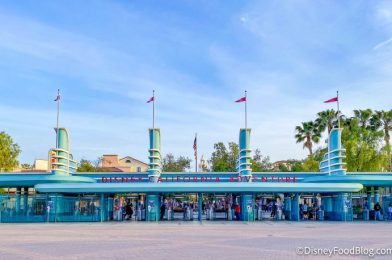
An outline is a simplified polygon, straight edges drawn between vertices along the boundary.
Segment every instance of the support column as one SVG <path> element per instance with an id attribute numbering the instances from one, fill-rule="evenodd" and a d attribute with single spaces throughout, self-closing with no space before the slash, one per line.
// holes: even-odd
<path id="1" fill-rule="evenodd" d="M 17 187 L 16 189 L 15 198 L 15 212 L 18 214 L 20 212 L 21 208 L 21 187 Z"/>
<path id="2" fill-rule="evenodd" d="M 23 196 L 23 204 L 24 214 L 27 215 L 28 211 L 28 187 L 24 187 Z"/>
<path id="3" fill-rule="evenodd" d="M 322 207 L 324 211 L 324 218 L 325 220 L 329 220 L 333 219 L 332 212 L 333 214 L 333 206 L 332 199 L 331 195 L 326 195 L 322 197 Z"/>
<path id="4" fill-rule="evenodd" d="M 334 214 L 336 216 L 334 220 L 343 221 L 352 221 L 351 206 L 352 208 L 351 198 L 348 193 L 339 193 L 335 201 Z"/>
<path id="5" fill-rule="evenodd" d="M 202 219 L 202 193 L 198 193 L 198 219 L 201 223 Z"/>
<path id="6" fill-rule="evenodd" d="M 106 214 L 106 210 L 105 195 L 104 193 L 101 193 L 100 200 L 100 221 L 103 222 L 104 222 L 106 218 L 105 219 Z"/>
<path id="7" fill-rule="evenodd" d="M 240 208 L 241 210 L 241 220 L 244 221 L 254 221 L 254 198 L 253 194 L 241 194 Z"/>
<path id="8" fill-rule="evenodd" d="M 286 220 L 291 220 L 292 218 L 291 214 L 292 206 L 292 201 L 291 194 L 285 194 L 284 199 L 284 213 Z"/>
<path id="9" fill-rule="evenodd" d="M 152 194 L 147 194 L 146 199 L 146 221 L 150 222 L 157 221 L 159 220 L 160 214 L 160 195 L 156 193 Z"/>
<path id="10" fill-rule="evenodd" d="M 377 186 L 375 187 L 374 188 L 374 204 L 378 203 L 380 202 L 380 198 L 379 187 Z"/>
<path id="11" fill-rule="evenodd" d="M 291 213 L 291 219 L 294 221 L 298 221 L 300 220 L 299 207 L 300 196 L 299 194 L 295 194 L 294 198 L 292 202 Z"/>
<path id="12" fill-rule="evenodd" d="M 372 191 L 371 187 L 368 187 L 367 196 L 367 207 L 369 211 L 373 209 L 374 206 L 372 200 Z"/>
<path id="13" fill-rule="evenodd" d="M 113 214 L 114 216 L 114 209 L 113 211 L 114 204 L 114 200 L 115 194 L 109 194 L 107 197 L 106 202 L 108 203 L 105 203 L 107 212 L 108 213 L 107 218 L 108 220 L 112 220 L 114 218 Z"/>

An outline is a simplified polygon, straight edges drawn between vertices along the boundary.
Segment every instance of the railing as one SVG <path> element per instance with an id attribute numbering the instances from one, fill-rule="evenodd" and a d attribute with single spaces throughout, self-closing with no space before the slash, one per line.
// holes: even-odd
<path id="1" fill-rule="evenodd" d="M 30 195 L 17 196 L 13 195 L 0 195 L 0 223 L 31 222 L 60 222 L 101 221 L 101 209 L 105 210 L 100 203 L 100 196 L 83 196 L 73 197 L 37 195 Z"/>

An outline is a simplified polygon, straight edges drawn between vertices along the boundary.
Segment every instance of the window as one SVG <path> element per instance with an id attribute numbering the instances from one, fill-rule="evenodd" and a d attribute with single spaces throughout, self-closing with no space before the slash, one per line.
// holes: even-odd
<path id="1" fill-rule="evenodd" d="M 141 167 L 137 167 L 137 172 L 141 172 Z"/>
<path id="2" fill-rule="evenodd" d="M 131 160 L 128 159 L 124 162 L 127 163 L 131 163 Z"/>

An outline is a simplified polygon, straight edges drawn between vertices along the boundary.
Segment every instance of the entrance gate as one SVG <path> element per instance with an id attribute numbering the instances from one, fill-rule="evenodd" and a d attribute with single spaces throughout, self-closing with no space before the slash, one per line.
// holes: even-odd
<path id="1" fill-rule="evenodd" d="M 198 199 L 196 194 L 163 194 L 162 197 L 161 206 L 159 211 L 160 215 L 160 220 L 175 221 L 189 221 L 198 220 L 198 215 L 197 217 L 198 209 L 198 205 L 197 201 Z"/>

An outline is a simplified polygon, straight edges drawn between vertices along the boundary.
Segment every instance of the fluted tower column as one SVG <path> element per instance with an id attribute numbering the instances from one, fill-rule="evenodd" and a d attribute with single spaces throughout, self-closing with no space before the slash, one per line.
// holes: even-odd
<path id="1" fill-rule="evenodd" d="M 149 182 L 157 182 L 161 174 L 162 170 L 161 153 L 160 151 L 161 147 L 160 130 L 156 128 L 152 128 L 154 129 L 149 129 L 149 165 L 148 174 Z M 146 200 L 146 221 L 158 221 L 160 216 L 159 217 L 160 201 L 160 193 L 147 193 Z"/>
<path id="2" fill-rule="evenodd" d="M 240 129 L 239 138 L 239 156 L 237 166 L 239 177 L 239 181 L 246 182 L 252 182 L 252 175 L 251 162 L 250 135 L 251 129 L 247 128 L 243 128 L 245 129 Z M 241 193 L 240 195 L 241 221 L 254 221 L 254 195 L 250 193 Z"/>
<path id="3" fill-rule="evenodd" d="M 327 173 L 330 175 L 346 175 L 346 170 L 343 166 L 347 164 L 342 161 L 346 158 L 345 153 L 346 150 L 342 148 L 341 142 L 341 138 L 342 128 L 335 128 L 330 131 L 328 142 L 328 152 L 325 154 L 323 159 L 320 164 L 320 172 Z"/>
<path id="4" fill-rule="evenodd" d="M 250 133 L 252 129 L 249 128 L 245 129 L 240 129 L 239 140 L 239 156 L 237 165 L 239 176 L 241 177 L 242 181 L 251 181 L 252 173 L 251 164 L 250 159 L 251 161 L 250 137 Z"/>
<path id="5" fill-rule="evenodd" d="M 149 165 L 148 173 L 149 181 L 152 182 L 157 182 L 157 180 L 160 176 L 162 171 L 162 166 L 160 149 L 161 149 L 160 129 L 155 128 L 153 129 L 149 129 Z"/>
<path id="6" fill-rule="evenodd" d="M 49 168 L 52 174 L 68 174 L 72 173 L 76 171 L 76 163 L 73 159 L 73 157 L 70 151 L 69 136 L 67 130 L 64 128 L 58 128 L 57 141 L 58 147 L 50 150 L 49 153 Z"/>

